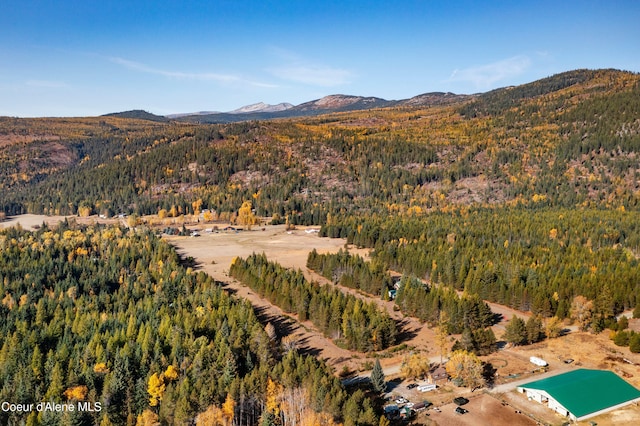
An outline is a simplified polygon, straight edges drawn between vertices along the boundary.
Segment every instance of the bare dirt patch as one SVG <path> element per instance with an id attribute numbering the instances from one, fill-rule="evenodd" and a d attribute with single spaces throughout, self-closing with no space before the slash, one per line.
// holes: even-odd
<path id="1" fill-rule="evenodd" d="M 465 414 L 459 414 L 455 413 L 456 404 L 450 403 L 440 407 L 441 413 L 429 410 L 429 418 L 438 425 L 447 426 L 504 426 L 508 425 L 515 426 L 523 426 L 536 425 L 536 421 L 521 413 L 516 413 L 515 409 L 508 405 L 503 405 L 500 401 L 489 395 L 482 394 L 475 397 L 469 398 L 469 403 L 462 407 L 470 411 Z M 425 415 L 420 415 L 419 418 L 423 417 Z"/>
<path id="2" fill-rule="evenodd" d="M 5 221 L 0 222 L 0 228 L 6 228 L 18 225 L 18 224 L 25 229 L 29 230 L 33 230 L 45 223 L 49 226 L 56 226 L 67 218 L 72 219 L 76 216 L 51 216 L 28 214 L 8 217 Z"/>
<path id="3" fill-rule="evenodd" d="M 613 411 L 607 414 L 591 419 L 601 426 L 636 426 L 640 424 L 640 409 L 635 406 L 630 406 L 625 408 Z M 586 425 L 589 424 L 588 421 L 578 423 Z"/>

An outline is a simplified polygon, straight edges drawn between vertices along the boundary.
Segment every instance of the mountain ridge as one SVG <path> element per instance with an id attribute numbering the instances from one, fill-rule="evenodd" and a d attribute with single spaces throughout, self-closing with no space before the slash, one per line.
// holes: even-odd
<path id="1" fill-rule="evenodd" d="M 407 202 L 415 190 L 424 208 L 431 208 L 444 200 L 455 203 L 545 202 L 549 204 L 567 206 L 590 204 L 640 209 L 640 169 L 635 167 L 640 150 L 640 74 L 607 70 L 577 70 L 522 85 L 470 96 L 441 93 L 424 94 L 407 100 L 389 102 L 372 97 L 335 95 L 298 106 L 301 119 L 265 121 L 266 116 L 286 117 L 289 110 L 276 113 L 245 113 L 242 118 L 263 121 L 211 126 L 174 120 L 159 123 L 140 119 L 141 113 L 134 111 L 135 120 L 112 117 L 18 119 L 0 116 L 0 188 L 5 190 L 0 200 L 6 214 L 49 211 L 74 214 L 81 203 L 88 204 L 96 211 L 111 206 L 112 210 L 148 214 L 169 203 L 180 204 L 185 210 L 204 190 L 213 193 L 207 204 L 220 211 L 232 212 L 247 198 L 263 191 L 262 212 L 267 216 L 281 208 L 277 203 L 325 203 L 332 197 L 350 199 L 350 205 L 374 194 L 392 205 Z M 91 195 L 76 192 L 88 182 L 101 184 L 91 186 Z M 233 187 L 233 201 L 217 193 L 226 194 Z M 226 114 L 227 119 L 239 121 L 234 114 Z M 391 105 L 387 108 L 370 109 L 375 105 Z M 116 187 L 126 181 L 125 192 Z"/>
<path id="2" fill-rule="evenodd" d="M 263 102 L 247 105 L 229 112 L 231 114 L 253 113 L 256 112 L 277 112 L 286 110 L 292 108 L 293 106 L 292 104 L 284 102 L 277 104 L 273 105 L 267 104 Z"/>
<path id="3" fill-rule="evenodd" d="M 507 86 L 476 94 L 457 94 L 450 92 L 426 92 L 406 99 L 389 100 L 373 96 L 364 96 L 340 94 L 332 94 L 296 105 L 284 102 L 273 105 L 262 102 L 246 105 L 228 112 L 207 111 L 171 114 L 163 117 L 137 110 L 109 114 L 105 115 L 129 118 L 148 119 L 152 121 L 160 121 L 164 119 L 203 124 L 220 124 L 245 121 L 312 116 L 330 113 L 356 111 L 392 107 L 420 107 L 441 106 L 466 101 L 473 101 L 463 113 L 467 115 L 485 112 L 488 104 L 505 103 L 499 99 L 521 99 L 553 92 L 585 81 L 603 71 L 618 71 L 623 73 L 628 71 L 579 69 L 560 73 L 517 86 Z"/>
<path id="4" fill-rule="evenodd" d="M 379 97 L 338 94 L 328 95 L 321 98 L 305 102 L 295 106 L 285 103 L 270 105 L 261 102 L 245 106 L 229 112 L 217 112 L 209 114 L 174 114 L 167 117 L 181 121 L 214 124 L 253 120 L 262 120 L 276 118 L 289 118 L 320 115 L 326 113 L 355 111 L 400 106 L 428 106 L 443 105 L 468 99 L 473 95 L 462 95 L 449 92 L 428 92 L 407 99 L 397 100 L 387 100 Z M 289 107 L 280 107 L 290 105 Z"/>

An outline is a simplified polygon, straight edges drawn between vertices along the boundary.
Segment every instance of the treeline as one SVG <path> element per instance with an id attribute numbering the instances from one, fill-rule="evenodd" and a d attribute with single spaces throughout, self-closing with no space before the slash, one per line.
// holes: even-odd
<path id="1" fill-rule="evenodd" d="M 384 298 L 388 297 L 388 290 L 392 288 L 392 279 L 382 264 L 378 263 L 367 262 L 361 257 L 357 255 L 352 255 L 348 252 L 341 249 L 335 254 L 320 254 L 314 249 L 309 253 L 306 266 L 333 282 L 347 287 L 361 290 L 366 293 Z"/>
<path id="2" fill-rule="evenodd" d="M 488 305 L 481 300 L 477 295 L 464 294 L 460 296 L 449 288 L 442 286 L 431 286 L 414 277 L 403 276 L 399 282 L 395 302 L 402 312 L 408 315 L 414 316 L 433 325 L 437 324 L 443 312 L 448 319 L 447 333 L 459 334 L 466 328 L 477 330 L 494 324 L 494 316 Z M 360 257 L 341 250 L 335 254 L 320 254 L 314 249 L 308 256 L 307 267 L 315 271 L 341 285 L 362 290 L 367 293 L 384 298 L 388 297 L 387 290 L 393 288 L 391 277 L 382 263 L 378 261 L 368 262 Z"/>
<path id="3" fill-rule="evenodd" d="M 364 411 L 373 404 L 363 395 L 348 395 L 323 363 L 292 351 L 281 359 L 281 352 L 257 319 L 250 303 L 230 297 L 208 276 L 183 267 L 174 249 L 150 233 L 136 233 L 119 228 L 90 227 L 85 229 L 64 223 L 56 230 L 45 227 L 33 233 L 14 228 L 0 232 L 0 316 L 0 400 L 27 404 L 45 401 L 74 404 L 78 401 L 101 404 L 101 411 L 47 412 L 0 412 L 0 423 L 38 425 L 134 425 L 142 417 L 154 419 L 162 424 L 192 423 L 198 414 L 231 399 L 231 414 L 239 424 L 257 425 L 265 413 L 268 379 L 288 387 L 305 389 L 314 410 L 321 411 L 346 424 L 378 425 L 375 413 Z M 354 404 L 359 407 L 352 419 Z"/>
<path id="4" fill-rule="evenodd" d="M 625 319 L 619 322 L 617 330 L 615 328 L 611 330 L 610 336 L 611 338 L 617 346 L 628 347 L 632 353 L 640 353 L 640 333 L 638 333 L 633 330 L 627 330 L 628 324 L 628 320 L 626 317 L 622 317 Z"/>
<path id="5" fill-rule="evenodd" d="M 481 95 L 475 100 L 459 108 L 460 113 L 467 118 L 473 118 L 478 116 L 502 114 L 507 110 L 515 105 L 519 105 L 521 101 L 552 93 L 571 86 L 579 84 L 594 78 L 598 72 L 594 70 L 575 70 L 562 73 L 530 83 L 510 88 L 504 88 L 491 91 Z"/>
<path id="6" fill-rule="evenodd" d="M 397 332 L 396 325 L 386 312 L 381 311 L 374 303 L 367 303 L 353 296 L 326 285 L 322 286 L 314 282 L 307 281 L 302 272 L 287 269 L 274 262 L 269 262 L 264 254 L 260 255 L 255 254 L 245 259 L 235 258 L 230 268 L 230 275 L 239 280 L 285 311 L 297 314 L 301 321 L 311 320 L 323 334 L 342 343 L 348 348 L 361 351 L 368 351 L 385 349 L 395 343 Z"/>
<path id="7" fill-rule="evenodd" d="M 323 226 L 319 235 L 339 235 L 347 238 L 349 243 L 372 248 L 376 260 L 406 274 L 424 278 L 435 284 L 442 284 L 477 295 L 484 300 L 489 300 L 546 317 L 557 316 L 562 319 L 569 316 L 570 302 L 575 296 L 581 295 L 596 302 L 599 310 L 596 315 L 606 318 L 637 305 L 640 276 L 636 254 L 640 252 L 640 234 L 638 214 L 634 212 L 588 209 L 530 209 L 519 206 L 489 208 L 451 208 L 438 210 L 418 218 L 404 217 L 342 217 L 330 225 Z"/>
<path id="8" fill-rule="evenodd" d="M 478 330 L 495 324 L 494 314 L 486 303 L 482 301 L 477 294 L 463 294 L 459 296 L 450 288 L 442 286 L 428 286 L 416 278 L 402 277 L 395 301 L 404 313 L 416 317 L 433 325 L 437 324 L 441 317 L 441 313 L 445 313 L 447 320 L 447 332 L 454 334 L 462 333 L 464 329 Z"/>

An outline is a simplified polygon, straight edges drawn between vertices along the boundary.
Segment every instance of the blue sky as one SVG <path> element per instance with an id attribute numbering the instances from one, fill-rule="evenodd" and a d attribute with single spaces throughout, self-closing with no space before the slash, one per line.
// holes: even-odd
<path id="1" fill-rule="evenodd" d="M 525 83 L 560 72 L 580 68 L 614 68 L 640 72 L 640 2 L 636 1 L 517 1 L 390 1 L 224 0 L 196 1 L 164 0 L 150 1 L 70 0 L 7 0 L 0 5 L 0 116 L 87 116 L 139 108 L 158 114 L 200 111 L 228 111 L 256 102 L 297 104 L 335 93 L 401 99 L 432 91 L 475 93 L 509 85 Z"/>

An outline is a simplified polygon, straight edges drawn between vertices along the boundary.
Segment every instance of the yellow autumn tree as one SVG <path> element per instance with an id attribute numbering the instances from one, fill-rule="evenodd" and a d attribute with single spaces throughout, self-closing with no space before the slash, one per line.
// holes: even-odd
<path id="1" fill-rule="evenodd" d="M 305 412 L 303 416 L 300 420 L 300 426 L 342 426 L 342 423 L 337 423 L 333 420 L 332 416 L 326 413 L 318 413 L 309 408 Z"/>
<path id="2" fill-rule="evenodd" d="M 235 401 L 230 394 L 227 394 L 225 401 L 222 406 L 222 414 L 225 421 L 225 425 L 231 426 L 233 422 L 235 411 L 236 402 Z"/>
<path id="3" fill-rule="evenodd" d="M 546 322 L 545 327 L 545 331 L 547 338 L 555 338 L 559 337 L 562 331 L 563 327 L 561 320 L 556 316 L 549 318 Z"/>
<path id="4" fill-rule="evenodd" d="M 401 376 L 406 379 L 412 379 L 422 377 L 428 374 L 430 370 L 430 362 L 428 358 L 420 354 L 412 354 L 406 357 L 403 361 L 400 372 Z"/>
<path id="5" fill-rule="evenodd" d="M 88 217 L 90 216 L 92 212 L 92 208 L 89 206 L 81 206 L 79 207 L 78 208 L 78 216 L 83 217 Z"/>
<path id="6" fill-rule="evenodd" d="M 192 202 L 192 204 L 193 212 L 194 216 L 198 216 L 200 213 L 201 208 L 203 203 L 203 200 L 199 198 L 198 200 Z"/>
<path id="7" fill-rule="evenodd" d="M 148 388 L 148 392 L 150 396 L 149 402 L 151 406 L 157 406 L 162 399 L 166 387 L 163 376 L 156 373 L 154 373 L 149 379 Z"/>
<path id="8" fill-rule="evenodd" d="M 585 331 L 589 328 L 593 314 L 593 302 L 589 300 L 585 297 L 580 294 L 573 299 L 570 311 L 571 318 L 578 323 L 581 331 Z"/>
<path id="9" fill-rule="evenodd" d="M 146 409 L 137 417 L 136 426 L 159 426 L 160 424 L 158 415 L 149 409 Z"/>
<path id="10" fill-rule="evenodd" d="M 105 363 L 101 362 L 96 364 L 95 364 L 93 368 L 93 371 L 98 374 L 105 374 L 109 372 L 109 370 Z"/>
<path id="11" fill-rule="evenodd" d="M 447 372 L 453 381 L 458 381 L 463 385 L 472 388 L 476 388 L 484 385 L 484 379 L 482 375 L 482 363 L 478 357 L 474 354 L 463 350 L 459 350 L 452 353 L 451 356 L 445 366 Z"/>
<path id="12" fill-rule="evenodd" d="M 257 221 L 255 214 L 253 212 L 253 207 L 251 201 L 244 201 L 242 205 L 238 211 L 237 219 L 239 224 L 245 226 L 250 230 L 252 225 L 254 225 Z"/>
<path id="13" fill-rule="evenodd" d="M 67 400 L 77 400 L 81 401 L 85 399 L 87 395 L 88 391 L 87 386 L 83 385 L 78 386 L 70 387 L 63 393 Z"/>
<path id="14" fill-rule="evenodd" d="M 437 345 L 440 350 L 440 364 L 442 364 L 444 356 L 447 350 L 448 344 L 448 325 L 450 320 L 448 315 L 445 311 L 441 311 L 439 315 L 438 325 L 436 331 L 436 341 Z"/>
<path id="15" fill-rule="evenodd" d="M 113 426 L 113 424 L 110 420 L 107 413 L 102 418 L 101 423 L 100 421 L 100 426 Z"/>
<path id="16" fill-rule="evenodd" d="M 196 426 L 224 426 L 224 419 L 222 410 L 215 405 L 211 405 L 203 412 L 196 416 Z"/>
<path id="17" fill-rule="evenodd" d="M 169 365 L 163 374 L 165 380 L 170 381 L 174 381 L 178 379 L 179 375 L 178 371 L 175 366 L 171 365 Z"/>
<path id="18" fill-rule="evenodd" d="M 270 378 L 267 379 L 266 400 L 266 411 L 271 412 L 274 416 L 278 417 L 280 413 L 279 398 L 283 391 L 283 386 L 275 382 Z"/>

